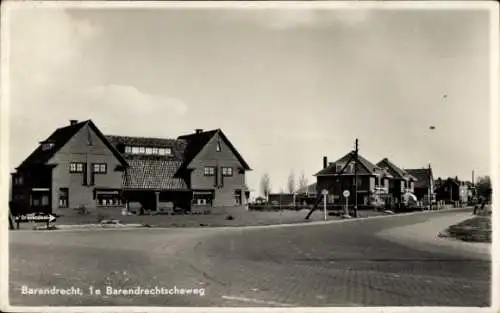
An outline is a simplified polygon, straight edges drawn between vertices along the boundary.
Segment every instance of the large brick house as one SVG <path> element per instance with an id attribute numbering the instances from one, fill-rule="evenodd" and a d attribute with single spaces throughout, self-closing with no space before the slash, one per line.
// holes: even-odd
<path id="1" fill-rule="evenodd" d="M 328 198 L 328 203 L 344 204 L 348 199 L 349 204 L 354 204 L 355 196 L 355 168 L 356 166 L 357 184 L 357 200 L 358 206 L 370 206 L 373 196 L 378 195 L 387 195 L 389 191 L 390 180 L 392 176 L 389 172 L 375 165 L 362 156 L 352 151 L 347 154 L 336 161 L 328 163 L 327 157 L 323 157 L 323 169 L 314 175 L 317 177 L 317 194 L 321 194 L 322 189 L 329 191 Z M 351 193 L 347 199 L 342 196 L 344 190 L 347 190 Z"/>
<path id="2" fill-rule="evenodd" d="M 187 210 L 197 206 L 202 206 L 206 208 L 245 205 L 250 195 L 245 180 L 245 173 L 251 169 L 223 132 L 219 129 L 208 131 L 196 130 L 195 133 L 171 139 L 117 136 L 105 136 L 91 120 L 81 122 L 71 120 L 70 125 L 58 129 L 39 145 L 28 158 L 24 160 L 12 175 L 12 205 L 18 212 L 41 211 L 63 214 L 69 214 L 73 208 L 84 207 L 97 210 L 110 207 L 125 207 L 133 203 L 150 210 L 173 209 L 177 208 Z"/>

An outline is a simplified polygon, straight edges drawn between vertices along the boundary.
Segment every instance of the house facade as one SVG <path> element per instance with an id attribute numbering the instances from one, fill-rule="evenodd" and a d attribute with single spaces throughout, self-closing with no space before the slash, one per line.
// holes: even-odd
<path id="1" fill-rule="evenodd" d="M 389 193 L 394 204 L 398 204 L 403 202 L 403 195 L 408 192 L 414 193 L 415 181 L 416 183 L 417 179 L 401 168 L 397 166 L 386 157 L 377 163 L 377 166 L 389 172 L 392 176 L 389 182 Z"/>
<path id="2" fill-rule="evenodd" d="M 81 122 L 71 121 L 69 125 L 58 129 L 38 146 L 35 150 L 12 174 L 12 205 L 15 211 L 49 212 L 59 214 L 67 214 L 80 207 L 95 209 L 115 207 L 120 208 L 136 206 L 141 209 L 157 211 L 178 208 L 186 211 L 198 206 L 206 208 L 246 205 L 249 197 L 249 192 L 245 180 L 245 173 L 251 169 L 222 131 L 219 129 L 208 131 L 197 130 L 192 134 L 170 139 L 118 136 L 105 136 L 95 125 L 92 120 Z"/>
<path id="3" fill-rule="evenodd" d="M 328 203 L 345 204 L 345 203 L 354 204 L 356 194 L 358 206 L 371 206 L 374 196 L 378 196 L 383 199 L 389 192 L 389 187 L 392 176 L 389 172 L 375 165 L 354 151 L 352 151 L 341 158 L 334 162 L 328 162 L 326 157 L 323 158 L 323 169 L 316 173 L 317 181 L 317 194 L 321 194 L 323 190 L 328 190 Z M 349 191 L 349 197 L 342 196 L 345 190 Z M 355 169 L 357 178 L 355 182 Z M 357 193 L 356 190 L 356 183 L 357 185 Z"/>
<path id="4" fill-rule="evenodd" d="M 429 198 L 432 202 L 436 202 L 434 181 L 432 169 L 430 165 L 426 168 L 414 169 L 404 169 L 407 173 L 416 178 L 414 189 L 414 193 L 418 200 L 429 204 Z"/>
<path id="5" fill-rule="evenodd" d="M 457 177 L 453 178 L 450 177 L 444 180 L 439 178 L 435 181 L 435 185 L 436 201 L 443 201 L 448 204 L 455 202 L 468 203 L 470 197 L 472 199 L 472 190 L 469 190 L 469 184 L 466 182 L 460 181 Z"/>

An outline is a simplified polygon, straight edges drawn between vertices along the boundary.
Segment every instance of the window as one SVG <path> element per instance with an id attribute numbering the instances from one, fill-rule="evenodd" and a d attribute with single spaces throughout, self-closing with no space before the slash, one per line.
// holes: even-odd
<path id="1" fill-rule="evenodd" d="M 153 148 L 149 147 L 146 147 L 145 152 L 146 154 L 151 155 L 153 151 Z"/>
<path id="2" fill-rule="evenodd" d="M 50 143 L 43 143 L 42 146 L 42 151 L 47 151 L 52 149 L 53 147 L 54 149 L 54 143 L 48 142 Z"/>
<path id="3" fill-rule="evenodd" d="M 83 173 L 84 169 L 84 163 L 78 162 L 74 162 L 70 163 L 70 172 L 73 173 Z"/>
<path id="4" fill-rule="evenodd" d="M 114 192 L 110 193 L 97 193 L 96 196 L 96 201 L 98 206 L 120 206 L 123 204 L 122 200 L 119 195 L 118 192 Z"/>
<path id="5" fill-rule="evenodd" d="M 18 176 L 14 178 L 14 184 L 17 185 L 22 185 L 23 183 L 23 178 L 22 176 Z"/>
<path id="6" fill-rule="evenodd" d="M 138 154 L 139 152 L 139 147 L 132 147 L 131 150 L 132 154 Z"/>
<path id="7" fill-rule="evenodd" d="M 171 155 L 171 149 L 169 148 L 159 148 L 159 154 L 162 155 Z"/>
<path id="8" fill-rule="evenodd" d="M 144 154 L 145 152 L 145 147 L 139 147 L 139 154 Z"/>
<path id="9" fill-rule="evenodd" d="M 206 205 L 207 203 L 207 199 L 203 199 L 199 198 L 201 199 L 197 199 L 197 204 L 200 205 Z"/>
<path id="10" fill-rule="evenodd" d="M 341 169 L 342 171 L 343 166 L 340 164 L 336 164 L 336 173 L 340 173 Z"/>
<path id="11" fill-rule="evenodd" d="M 205 167 L 204 170 L 204 175 L 207 176 L 214 176 L 215 174 L 215 167 Z"/>
<path id="12" fill-rule="evenodd" d="M 219 152 L 221 151 L 221 143 L 219 142 L 217 142 L 216 151 Z"/>
<path id="13" fill-rule="evenodd" d="M 126 146 L 125 149 L 125 153 L 132 153 L 132 147 L 130 146 Z"/>
<path id="14" fill-rule="evenodd" d="M 159 148 L 152 148 L 152 154 L 156 154 L 155 155 L 159 154 Z"/>
<path id="15" fill-rule="evenodd" d="M 59 191 L 59 207 L 62 208 L 67 208 L 68 206 L 68 201 L 69 189 L 67 188 L 60 188 Z"/>
<path id="16" fill-rule="evenodd" d="M 105 163 L 94 163 L 93 166 L 93 173 L 106 173 L 107 171 L 107 164 Z"/>
<path id="17" fill-rule="evenodd" d="M 223 167 L 222 170 L 222 175 L 225 176 L 233 176 L 233 168 L 231 167 Z"/>

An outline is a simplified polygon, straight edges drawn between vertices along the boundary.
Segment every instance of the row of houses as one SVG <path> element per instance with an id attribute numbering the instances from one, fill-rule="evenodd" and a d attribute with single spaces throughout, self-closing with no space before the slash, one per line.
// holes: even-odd
<path id="1" fill-rule="evenodd" d="M 441 201 L 448 203 L 453 202 L 467 203 L 474 195 L 473 183 L 467 182 L 462 182 L 455 178 L 441 179 L 435 180 L 431 166 L 415 169 L 405 169 L 392 162 L 388 158 L 384 158 L 377 163 L 373 163 L 355 151 L 351 151 L 334 162 L 329 162 L 327 157 L 323 157 L 323 167 L 315 174 L 316 182 L 297 191 L 294 195 L 280 194 L 271 194 L 269 198 L 270 202 L 279 203 L 283 205 L 313 203 L 320 197 L 323 190 L 328 191 L 327 202 L 333 204 L 357 203 L 359 207 L 373 207 L 375 201 L 382 202 L 384 206 L 397 205 L 403 203 L 405 194 L 410 193 L 426 206 L 430 203 L 429 198 L 434 203 Z M 345 190 L 349 190 L 349 196 L 345 198 L 343 194 Z"/>
<path id="2" fill-rule="evenodd" d="M 47 139 L 40 142 L 36 149 L 20 164 L 12 174 L 11 207 L 14 211 L 23 213 L 28 211 L 53 213 L 63 215 L 74 214 L 77 208 L 94 209 L 135 207 L 139 210 L 159 211 L 176 209 L 189 210 L 199 207 L 204 209 L 208 208 L 245 205 L 248 201 L 250 192 L 246 184 L 245 173 L 251 171 L 250 167 L 226 136 L 220 129 L 205 131 L 198 129 L 193 133 L 180 136 L 174 139 L 104 135 L 91 120 L 81 121 L 71 120 L 69 125 L 56 129 Z"/>
<path id="3" fill-rule="evenodd" d="M 71 120 L 70 124 L 57 129 L 46 139 L 40 142 L 36 149 L 12 172 L 11 207 L 15 212 L 44 212 L 65 215 L 73 214 L 78 208 L 95 209 L 126 208 L 130 210 L 164 211 L 201 209 L 206 211 L 218 207 L 246 206 L 249 200 L 250 192 L 246 184 L 245 174 L 252 169 L 221 129 L 206 131 L 198 129 L 193 133 L 180 136 L 174 139 L 104 135 L 91 120 L 81 121 Z M 355 151 L 351 151 L 334 162 L 328 162 L 327 156 L 323 158 L 323 167 L 315 174 L 316 182 L 293 195 L 279 194 L 269 196 L 269 201 L 284 204 L 316 201 L 321 191 L 328 190 L 328 203 L 357 202 L 359 206 L 370 206 L 375 199 L 397 205 L 403 201 L 403 195 L 409 192 L 415 194 L 419 201 L 437 200 L 466 202 L 466 198 L 471 196 L 472 184 L 453 179 L 434 180 L 431 167 L 416 169 L 404 169 L 385 158 L 374 164 Z M 342 197 L 344 190 L 350 190 L 350 197 Z"/>

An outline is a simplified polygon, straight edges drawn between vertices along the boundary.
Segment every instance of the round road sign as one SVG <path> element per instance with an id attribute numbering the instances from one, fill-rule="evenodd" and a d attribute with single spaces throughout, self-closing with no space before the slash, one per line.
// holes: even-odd
<path id="1" fill-rule="evenodd" d="M 344 190 L 343 192 L 343 196 L 346 197 L 346 198 L 350 196 L 350 194 L 349 190 Z"/>

